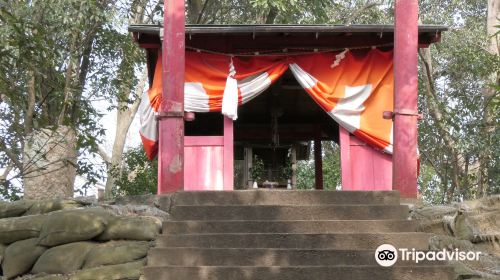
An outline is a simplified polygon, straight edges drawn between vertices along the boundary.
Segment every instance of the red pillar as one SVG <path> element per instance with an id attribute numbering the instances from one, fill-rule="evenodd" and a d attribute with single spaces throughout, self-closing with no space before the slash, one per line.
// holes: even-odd
<path id="1" fill-rule="evenodd" d="M 184 186 L 184 106 L 184 78 L 185 64 L 184 60 L 185 54 L 185 5 L 184 1 L 178 0 L 164 0 L 164 26 L 162 50 L 162 61 L 163 69 L 162 73 L 163 83 L 163 87 L 162 102 L 159 115 L 158 190 L 158 194 L 182 190 Z"/>
<path id="2" fill-rule="evenodd" d="M 224 117 L 224 126 L 223 145 L 224 143 L 223 150 L 224 155 L 223 158 L 224 163 L 223 166 L 223 183 L 224 181 L 223 190 L 234 190 L 234 148 L 233 150 L 234 142 L 234 125 L 233 120 L 225 116 Z"/>
<path id="3" fill-rule="evenodd" d="M 314 140 L 314 150 L 315 170 L 315 189 L 319 189 L 322 190 L 323 188 L 323 181 L 322 160 L 322 147 L 321 140 L 322 139 L 318 138 Z"/>
<path id="4" fill-rule="evenodd" d="M 417 116 L 418 76 L 417 67 L 418 59 L 417 55 L 418 41 L 418 4 L 417 0 L 395 0 L 395 39 L 394 62 L 394 128 L 393 171 L 393 189 L 400 191 L 402 197 L 413 198 L 417 197 Z"/>

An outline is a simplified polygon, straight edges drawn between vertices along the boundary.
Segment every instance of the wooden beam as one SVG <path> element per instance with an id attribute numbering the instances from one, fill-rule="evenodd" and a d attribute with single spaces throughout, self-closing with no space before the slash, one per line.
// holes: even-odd
<path id="1" fill-rule="evenodd" d="M 185 5 L 184 1 L 176 0 L 164 0 L 164 36 L 162 46 L 162 63 L 163 67 L 162 76 L 163 85 L 162 102 L 159 115 L 158 191 L 158 194 L 177 191 L 184 189 L 184 82 L 185 60 Z"/>
<path id="2" fill-rule="evenodd" d="M 417 116 L 418 77 L 417 66 L 418 60 L 417 56 L 418 40 L 418 4 L 417 0 L 396 0 L 395 5 L 395 40 L 394 63 L 394 133 L 393 166 L 393 189 L 399 190 L 402 197 L 413 198 L 417 197 Z"/>
<path id="3" fill-rule="evenodd" d="M 207 136 L 203 137 L 193 136 L 185 136 L 184 139 L 184 145 L 187 146 L 202 146 L 206 147 L 213 146 L 223 146 L 224 144 L 224 137 L 222 136 Z"/>
<path id="4" fill-rule="evenodd" d="M 283 125 L 278 128 L 280 140 L 287 141 L 307 141 L 314 140 L 317 136 L 317 129 L 318 125 L 306 125 L 298 124 L 294 126 L 288 126 Z M 238 141 L 266 140 L 270 140 L 271 130 L 270 126 L 254 126 L 236 125 L 235 132 L 235 140 Z M 337 133 L 334 128 L 332 128 L 325 126 L 321 126 L 321 140 L 332 140 L 337 141 L 338 137 L 335 133 Z"/>
<path id="5" fill-rule="evenodd" d="M 317 47 L 338 48 L 362 46 L 369 47 L 374 44 L 394 43 L 394 27 L 390 25 L 360 25 L 356 26 L 300 25 L 271 25 L 267 26 L 257 25 L 238 26 L 230 25 L 217 26 L 209 25 L 187 25 L 186 30 L 186 44 L 191 47 L 232 52 L 236 51 L 231 43 L 238 42 L 238 49 L 246 49 L 250 47 L 256 50 L 269 48 L 268 42 L 275 41 L 281 46 L 273 45 L 279 49 L 300 45 L 304 47 Z M 160 27 L 156 25 L 130 25 L 129 29 L 134 35 L 140 44 L 147 43 L 159 44 L 158 36 Z M 434 26 L 424 25 L 419 27 L 418 35 L 420 44 L 426 45 L 440 41 L 441 32 L 448 30 L 445 26 Z"/>
<path id="6" fill-rule="evenodd" d="M 323 167 L 322 160 L 322 148 L 321 139 L 317 137 L 314 141 L 314 151 L 315 171 L 315 189 L 322 190 L 323 188 L 323 174 L 322 165 Z"/>
<path id="7" fill-rule="evenodd" d="M 244 151 L 243 180 L 243 187 L 246 188 L 251 188 L 253 183 L 252 180 L 251 171 L 253 164 L 253 158 L 252 147 L 244 147 Z"/>
<path id="8" fill-rule="evenodd" d="M 291 152 L 290 156 L 292 173 L 291 181 L 292 189 L 296 189 L 297 185 L 297 152 L 296 145 L 292 145 Z"/>

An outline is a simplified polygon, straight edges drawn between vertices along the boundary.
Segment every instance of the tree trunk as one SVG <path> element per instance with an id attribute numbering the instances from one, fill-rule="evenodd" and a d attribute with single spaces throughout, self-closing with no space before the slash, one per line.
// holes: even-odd
<path id="1" fill-rule="evenodd" d="M 204 5 L 202 1 L 203 0 L 188 0 L 188 15 L 187 20 L 188 18 L 189 23 L 194 24 L 198 23 L 202 16 L 202 12 Z M 209 2 L 207 1 L 209 0 L 205 0 L 205 3 Z"/>
<path id="2" fill-rule="evenodd" d="M 277 8 L 271 5 L 269 13 L 267 15 L 265 20 L 265 24 L 274 24 L 274 22 L 276 18 L 277 17 L 279 12 Z"/>
<path id="3" fill-rule="evenodd" d="M 461 176 L 466 176 L 468 175 L 463 173 L 463 160 L 464 158 L 459 151 L 454 140 L 449 133 L 442 111 L 438 104 L 438 97 L 434 85 L 435 83 L 433 73 L 431 52 L 429 48 L 424 49 L 419 49 L 419 56 L 420 56 L 425 75 L 425 88 L 424 92 L 426 96 L 426 104 L 433 119 L 437 129 L 444 142 L 446 145 L 445 149 L 448 150 L 448 154 L 450 157 L 451 170 L 450 172 L 452 184 L 446 191 L 447 202 L 450 202 L 453 198 L 456 188 L 459 192 L 463 192 L 460 182 Z"/>
<path id="4" fill-rule="evenodd" d="M 32 132 L 33 128 L 33 121 L 35 106 L 36 101 L 35 82 L 35 74 L 33 70 L 29 70 L 31 71 L 28 71 L 28 103 L 25 120 L 25 133 L 28 134 Z"/>
<path id="5" fill-rule="evenodd" d="M 77 161 L 76 144 L 76 134 L 73 128 L 66 126 L 61 126 L 53 130 L 48 128 L 37 130 L 27 136 L 23 156 L 23 167 L 24 199 L 40 199 L 69 198 L 73 197 L 74 183 L 76 175 L 76 165 Z"/>
<path id="6" fill-rule="evenodd" d="M 82 58 L 77 46 L 81 37 L 80 30 L 73 30 L 71 34 L 71 39 L 69 49 L 69 59 L 68 64 L 65 75 L 64 98 L 61 110 L 58 117 L 57 125 L 61 125 L 65 124 L 68 108 L 73 105 L 74 99 L 75 77 L 79 77 L 80 64 L 79 63 Z M 79 12 L 83 9 L 84 2 L 80 2 Z M 82 15 L 80 12 L 77 20 L 80 21 Z"/>
<path id="7" fill-rule="evenodd" d="M 486 87 L 483 91 L 483 137 L 485 137 L 485 146 L 481 149 L 479 157 L 478 180 L 478 196 L 482 197 L 487 195 L 489 190 L 489 164 L 492 159 L 491 148 L 493 144 L 491 138 L 495 133 L 496 128 L 494 123 L 495 113 L 490 104 L 496 93 L 496 90 L 490 86 L 499 84 L 499 73 L 493 72 L 486 80 Z M 487 21 L 487 32 L 489 39 L 488 50 L 492 55 L 499 56 L 499 37 L 497 33 L 499 30 L 497 26 L 500 24 L 499 18 L 500 14 L 500 1 L 496 0 L 488 0 Z"/>
<path id="8" fill-rule="evenodd" d="M 116 119 L 117 123 L 116 131 L 111 156 L 102 151 L 100 153 L 102 158 L 106 161 L 108 166 L 107 171 L 107 178 L 105 188 L 105 196 L 108 198 L 112 197 L 115 184 L 115 179 L 113 176 L 113 169 L 117 169 L 121 173 L 122 165 L 122 158 L 126 141 L 127 134 L 130 126 L 137 112 L 141 99 L 142 94 L 147 78 L 147 72 L 145 68 L 138 84 L 133 94 L 135 101 L 131 106 L 125 109 L 126 102 L 120 102 L 118 106 Z"/>
<path id="9" fill-rule="evenodd" d="M 126 96 L 134 99 L 134 103 L 130 105 L 125 101 L 118 101 L 117 115 L 116 117 L 117 123 L 115 137 L 113 144 L 111 155 L 108 155 L 104 149 L 100 146 L 98 152 L 103 159 L 107 164 L 107 177 L 105 187 L 105 198 L 112 198 L 115 185 L 115 179 L 113 176 L 115 169 L 121 174 L 122 166 L 122 160 L 127 134 L 131 124 L 133 121 L 141 101 L 142 94 L 147 80 L 147 68 L 145 67 L 142 73 L 138 84 L 134 91 L 131 89 L 126 93 L 119 96 Z M 142 0 L 134 3 L 131 7 L 131 14 L 128 21 L 132 24 L 143 23 L 145 8 L 148 3 L 148 0 Z M 195 0 L 197 1 L 200 6 L 201 4 L 200 0 Z"/>

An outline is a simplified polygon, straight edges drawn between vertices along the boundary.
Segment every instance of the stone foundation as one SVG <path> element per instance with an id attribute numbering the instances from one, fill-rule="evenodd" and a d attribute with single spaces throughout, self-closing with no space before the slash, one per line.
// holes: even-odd
<path id="1" fill-rule="evenodd" d="M 429 248 L 432 250 L 440 250 L 444 249 L 451 250 L 458 249 L 464 251 L 481 251 L 480 261 L 456 261 L 452 263 L 455 269 L 456 279 L 500 279 L 500 195 L 495 195 L 487 198 L 450 205 L 420 206 L 413 207 L 411 213 L 411 218 L 418 221 L 419 227 L 419 231 L 431 233 L 435 235 L 429 240 Z"/>
<path id="2" fill-rule="evenodd" d="M 3 279 L 44 279 L 48 280 L 69 279 L 75 280 L 86 279 L 139 279 L 146 261 L 147 253 L 157 235 L 161 233 L 161 225 L 163 220 L 168 217 L 167 213 L 151 205 L 129 205 L 97 204 L 76 200 L 47 200 L 41 201 L 24 200 L 13 202 L 0 202 L 0 257 Z"/>

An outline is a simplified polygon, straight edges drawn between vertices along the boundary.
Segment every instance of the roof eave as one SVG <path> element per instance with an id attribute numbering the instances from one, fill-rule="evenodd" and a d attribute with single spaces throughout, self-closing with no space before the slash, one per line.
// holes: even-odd
<path id="1" fill-rule="evenodd" d="M 186 34 L 234 34 L 257 33 L 343 33 L 347 32 L 356 33 L 383 33 L 387 32 L 392 33 L 394 32 L 394 25 L 186 25 Z M 141 24 L 137 25 L 130 25 L 128 29 L 130 32 L 137 33 L 155 35 L 159 35 L 161 27 L 160 25 L 148 25 Z M 439 25 L 419 25 L 419 33 L 439 33 L 448 30 L 448 27 Z"/>

